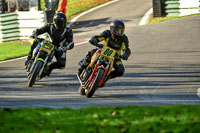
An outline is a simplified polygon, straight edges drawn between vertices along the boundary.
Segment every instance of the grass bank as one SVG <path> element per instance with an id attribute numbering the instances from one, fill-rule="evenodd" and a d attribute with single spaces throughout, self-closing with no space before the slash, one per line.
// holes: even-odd
<path id="1" fill-rule="evenodd" d="M 110 1 L 112 0 L 67 0 L 67 14 L 66 14 L 68 18 L 69 18 L 76 14 L 86 10 L 92 7 L 102 4 L 106 2 Z M 45 10 L 45 0 L 41 0 L 41 6 L 42 10 Z"/>
<path id="2" fill-rule="evenodd" d="M 2 61 L 15 58 L 20 57 L 27 55 L 30 48 L 30 45 L 23 45 L 19 42 L 8 42 L 4 43 L 1 43 L 0 46 L 0 61 Z M 86 10 L 90 8 L 104 3 L 109 1 L 111 0 L 68 0 L 67 17 L 70 18 L 78 13 L 79 13 Z M 43 10 L 44 8 L 44 0 L 42 0 L 41 3 Z"/>
<path id="3" fill-rule="evenodd" d="M 15 58 L 20 57 L 27 55 L 29 50 L 30 50 L 30 45 L 22 44 L 18 41 L 14 42 L 5 42 L 0 44 L 0 61 L 2 61 Z"/>
<path id="4" fill-rule="evenodd" d="M 195 16 L 200 15 L 200 14 L 194 14 L 190 15 L 182 16 L 177 16 L 163 17 L 157 17 L 153 18 L 150 20 L 150 24 L 153 23 L 161 22 L 175 19 L 187 17 L 191 16 Z"/>
<path id="5" fill-rule="evenodd" d="M 45 108 L 13 109 L 0 109 L 0 117 L 1 115 L 0 124 L 0 132 L 13 133 L 17 133 L 21 132 L 26 133 L 40 133 L 38 132 L 47 133 L 111 133 L 195 133 L 199 132 L 200 128 L 200 105 L 196 106 L 184 106 L 178 105 L 176 106 L 158 106 L 154 107 L 142 106 L 118 107 L 99 107 L 93 108 L 93 107 L 78 109 L 53 109 Z"/>
<path id="6" fill-rule="evenodd" d="M 68 0 L 67 17 L 69 18 L 75 15 L 76 14 L 86 10 L 92 7 L 94 7 L 98 5 L 102 4 L 106 2 L 110 1 L 112 0 Z"/>

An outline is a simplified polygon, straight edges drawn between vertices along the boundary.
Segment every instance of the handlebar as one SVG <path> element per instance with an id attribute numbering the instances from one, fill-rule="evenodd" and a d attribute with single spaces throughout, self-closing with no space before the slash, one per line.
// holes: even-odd
<path id="1" fill-rule="evenodd" d="M 61 46 L 63 47 L 59 46 L 61 47 L 55 46 L 55 50 L 62 51 L 66 51 L 70 49 L 70 46 L 71 48 L 73 44 L 74 45 L 73 41 L 72 43 L 70 43 L 66 46 Z M 41 42 L 45 39 L 41 38 L 37 37 L 39 36 L 30 36 L 31 39 L 35 39 L 36 41 Z"/>

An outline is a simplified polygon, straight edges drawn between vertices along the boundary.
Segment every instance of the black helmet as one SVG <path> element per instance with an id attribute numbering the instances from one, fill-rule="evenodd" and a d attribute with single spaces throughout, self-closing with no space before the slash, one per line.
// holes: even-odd
<path id="1" fill-rule="evenodd" d="M 53 20 L 53 21 L 55 25 L 58 29 L 62 29 L 66 27 L 67 19 L 65 14 L 61 12 L 59 12 L 55 14 Z"/>
<path id="2" fill-rule="evenodd" d="M 117 37 L 121 37 L 124 33 L 125 29 L 125 27 L 124 23 L 120 20 L 115 20 L 111 22 L 110 27 L 111 34 L 112 34 Z"/>

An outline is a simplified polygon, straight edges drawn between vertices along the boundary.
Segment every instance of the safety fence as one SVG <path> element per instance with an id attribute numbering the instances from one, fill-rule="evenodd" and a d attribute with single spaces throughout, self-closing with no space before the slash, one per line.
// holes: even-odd
<path id="1" fill-rule="evenodd" d="M 200 13 L 200 0 L 165 0 L 165 10 L 166 16 L 182 16 L 187 15 Z"/>
<path id="2" fill-rule="evenodd" d="M 154 17 L 169 16 L 183 16 L 192 14 L 196 14 L 200 13 L 200 0 L 153 0 L 153 15 Z"/>
<path id="3" fill-rule="evenodd" d="M 4 14 L 0 14 L 0 42 L 10 41 L 19 40 L 24 40 L 29 39 L 30 36 L 35 29 L 40 27 L 44 25 L 45 23 L 45 17 L 44 12 L 40 11 L 26 11 L 28 12 L 23 11 L 25 12 L 8 13 Z"/>

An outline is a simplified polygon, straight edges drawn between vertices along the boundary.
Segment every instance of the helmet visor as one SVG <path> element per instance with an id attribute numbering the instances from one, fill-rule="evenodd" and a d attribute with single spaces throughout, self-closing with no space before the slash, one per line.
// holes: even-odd
<path id="1" fill-rule="evenodd" d="M 114 27 L 113 29 L 113 33 L 117 36 L 122 36 L 124 33 L 124 28 L 122 28 Z"/>
<path id="2" fill-rule="evenodd" d="M 62 29 L 62 28 L 66 27 L 66 21 L 64 20 L 60 21 L 56 21 L 55 24 L 57 28 Z"/>

